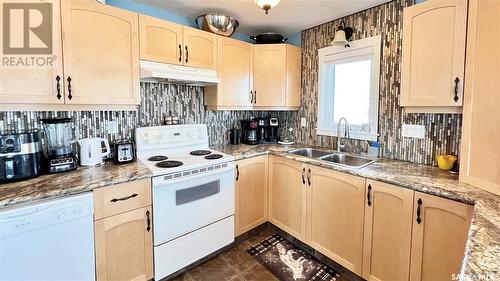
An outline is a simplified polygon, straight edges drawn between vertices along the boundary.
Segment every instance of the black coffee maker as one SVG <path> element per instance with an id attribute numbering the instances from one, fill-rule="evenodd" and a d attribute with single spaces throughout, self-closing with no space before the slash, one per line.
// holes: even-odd
<path id="1" fill-rule="evenodd" d="M 259 143 L 258 136 L 258 122 L 259 121 L 251 119 L 253 120 L 241 120 L 241 124 L 242 134 L 241 133 L 242 143 L 243 143 L 251 145 L 255 145 Z"/>
<path id="2" fill-rule="evenodd" d="M 276 144 L 278 141 L 278 135 L 279 123 L 277 118 L 261 118 L 259 119 L 258 120 L 258 142 L 261 144 Z"/>

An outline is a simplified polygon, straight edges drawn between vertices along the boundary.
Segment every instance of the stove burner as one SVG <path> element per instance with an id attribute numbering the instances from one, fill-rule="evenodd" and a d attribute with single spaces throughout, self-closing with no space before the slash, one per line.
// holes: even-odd
<path id="1" fill-rule="evenodd" d="M 212 154 L 205 156 L 205 159 L 212 160 L 218 159 L 223 157 L 222 155 L 218 154 Z"/>
<path id="2" fill-rule="evenodd" d="M 155 155 L 157 156 L 153 156 L 149 158 L 148 157 L 148 161 L 160 161 L 167 160 L 168 158 L 168 157 L 161 155 Z"/>
<path id="3" fill-rule="evenodd" d="M 211 154 L 211 151 L 205 150 L 193 150 L 195 151 L 191 151 L 190 154 L 194 156 L 202 156 Z"/>
<path id="4" fill-rule="evenodd" d="M 169 160 L 167 161 L 163 161 L 156 163 L 156 165 L 154 166 L 161 168 L 172 168 L 177 167 L 183 165 L 183 163 L 179 161 Z"/>

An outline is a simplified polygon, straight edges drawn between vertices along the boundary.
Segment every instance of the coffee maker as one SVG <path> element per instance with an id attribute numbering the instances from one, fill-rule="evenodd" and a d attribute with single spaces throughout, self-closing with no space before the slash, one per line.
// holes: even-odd
<path id="1" fill-rule="evenodd" d="M 71 118 L 56 118 L 52 119 L 41 119 L 44 128 L 45 136 L 45 142 L 46 150 L 44 164 L 45 171 L 50 174 L 74 170 L 77 168 L 77 162 L 72 148 L 72 144 L 75 140 L 72 129 Z"/>
<path id="2" fill-rule="evenodd" d="M 277 118 L 260 118 L 262 119 L 258 119 L 258 142 L 262 144 L 276 144 L 278 141 L 278 135 L 279 123 Z"/>
<path id="3" fill-rule="evenodd" d="M 241 124 L 242 134 L 241 133 L 242 143 L 243 143 L 251 145 L 255 145 L 259 143 L 258 136 L 258 121 L 256 120 L 250 119 L 252 120 L 241 120 Z"/>

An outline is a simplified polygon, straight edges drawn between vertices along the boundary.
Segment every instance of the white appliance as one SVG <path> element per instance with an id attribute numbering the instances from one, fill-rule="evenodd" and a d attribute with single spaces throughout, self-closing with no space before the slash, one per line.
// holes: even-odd
<path id="1" fill-rule="evenodd" d="M 234 157 L 209 149 L 207 129 L 206 124 L 199 125 L 183 125 L 140 128 L 136 129 L 136 139 L 138 159 L 147 165 L 154 175 L 152 179 L 153 193 L 154 265 L 155 271 L 155 279 L 159 280 L 210 254 L 234 241 L 234 226 L 235 166 Z"/>
<path id="2" fill-rule="evenodd" d="M 140 66 L 141 70 L 140 73 L 142 81 L 165 81 L 179 84 L 183 84 L 199 86 L 204 86 L 217 85 L 220 81 L 216 70 L 169 64 L 140 60 Z"/>
<path id="3" fill-rule="evenodd" d="M 103 163 L 103 157 L 108 156 L 111 150 L 110 148 L 109 141 L 105 138 L 85 138 L 78 140 L 78 143 L 80 148 L 79 152 L 80 164 L 82 166 L 94 166 L 99 165 Z"/>
<path id="4" fill-rule="evenodd" d="M 49 201 L 41 203 L 8 209 L 0 211 L 0 280 L 95 280 L 94 234 L 93 221 L 93 201 L 92 192 L 87 194 Z"/>

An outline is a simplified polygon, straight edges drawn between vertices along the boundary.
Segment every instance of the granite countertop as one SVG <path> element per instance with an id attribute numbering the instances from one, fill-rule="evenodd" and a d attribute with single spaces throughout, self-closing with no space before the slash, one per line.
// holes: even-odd
<path id="1" fill-rule="evenodd" d="M 421 192 L 474 205 L 474 211 L 469 231 L 464 262 L 462 272 L 468 278 L 474 278 L 471 280 L 500 280 L 500 196 L 485 191 L 458 181 L 458 177 L 435 167 L 393 160 L 381 159 L 374 163 L 359 169 L 345 168 L 322 161 L 287 153 L 288 150 L 307 146 L 299 145 L 286 146 L 282 145 L 257 145 L 253 146 L 241 144 L 235 145 L 214 146 L 213 149 L 232 155 L 237 160 L 268 154 L 279 156 L 309 164 L 328 168 L 366 178 L 384 182 Z"/>
<path id="2" fill-rule="evenodd" d="M 0 184 L 0 208 L 9 207 L 19 204 L 32 202 L 44 199 L 61 197 L 90 191 L 96 188 L 107 186 L 150 177 L 151 173 L 147 167 L 139 161 L 121 165 L 115 165 L 111 163 L 107 163 L 96 167 L 79 167 L 77 170 L 58 174 L 44 175 L 33 179 L 10 183 Z"/>

